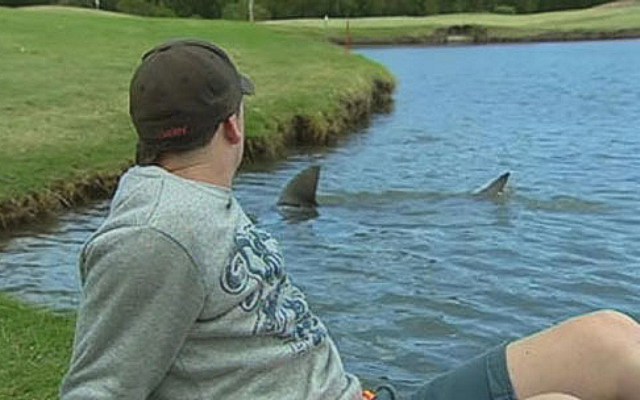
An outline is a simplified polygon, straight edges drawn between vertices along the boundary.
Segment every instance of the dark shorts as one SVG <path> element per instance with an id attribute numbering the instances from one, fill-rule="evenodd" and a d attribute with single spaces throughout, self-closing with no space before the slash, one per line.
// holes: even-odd
<path id="1" fill-rule="evenodd" d="M 475 358 L 451 371 L 438 376 L 421 388 L 408 398 L 412 400 L 516 400 L 508 373 L 506 361 L 506 345 L 501 345 L 480 356 Z"/>

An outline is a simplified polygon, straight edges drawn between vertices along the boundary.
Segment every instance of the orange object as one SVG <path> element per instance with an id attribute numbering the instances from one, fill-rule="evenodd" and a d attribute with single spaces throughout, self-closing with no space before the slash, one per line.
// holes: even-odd
<path id="1" fill-rule="evenodd" d="M 375 400 L 377 396 L 376 396 L 375 392 L 367 390 L 365 390 L 364 392 L 363 390 L 362 396 L 363 400 Z"/>

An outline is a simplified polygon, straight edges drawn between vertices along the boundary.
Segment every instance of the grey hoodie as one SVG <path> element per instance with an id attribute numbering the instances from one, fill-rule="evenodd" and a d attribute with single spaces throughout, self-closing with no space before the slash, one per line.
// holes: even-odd
<path id="1" fill-rule="evenodd" d="M 157 167 L 134 167 L 123 176 L 104 224 L 91 236 L 81 252 L 80 267 L 83 296 L 78 313 L 73 353 L 69 370 L 61 386 L 62 400 L 141 399 L 203 400 L 224 399 L 324 399 L 361 399 L 361 389 L 357 378 L 345 372 L 336 348 L 321 321 L 312 314 L 302 292 L 291 283 L 276 242 L 269 234 L 256 228 L 246 216 L 229 190 L 180 178 Z"/>

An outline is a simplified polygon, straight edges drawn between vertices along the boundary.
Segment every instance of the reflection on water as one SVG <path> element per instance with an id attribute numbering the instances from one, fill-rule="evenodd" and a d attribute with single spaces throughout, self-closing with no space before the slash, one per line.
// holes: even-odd
<path id="1" fill-rule="evenodd" d="M 361 52 L 389 66 L 400 82 L 393 114 L 377 117 L 372 126 L 329 151 L 298 155 L 268 171 L 243 172 L 236 181 L 236 195 L 255 219 L 281 241 L 289 269 L 335 337 L 348 369 L 366 378 L 392 378 L 404 391 L 495 344 L 532 332 L 573 315 L 609 306 L 639 317 L 637 303 L 640 280 L 640 193 L 640 137 L 634 124 L 640 117 L 640 41 L 439 48 L 368 49 Z M 0 288 L 59 309 L 73 308 L 77 303 L 76 256 L 82 242 L 100 223 L 108 203 L 63 216 L 54 226 L 19 233 L 17 237 L 1 241 Z M 275 208 L 280 189 L 295 173 L 312 164 L 322 164 L 317 215 L 292 216 Z M 512 171 L 506 195 L 497 199 L 479 200 L 471 194 L 504 171 Z"/>

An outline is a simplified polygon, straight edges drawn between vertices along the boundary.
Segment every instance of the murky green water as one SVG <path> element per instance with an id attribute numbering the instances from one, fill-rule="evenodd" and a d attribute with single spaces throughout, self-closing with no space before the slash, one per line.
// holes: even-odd
<path id="1" fill-rule="evenodd" d="M 376 117 L 372 125 L 329 151 L 302 153 L 268 171 L 243 173 L 237 180 L 236 192 L 244 207 L 280 239 L 293 280 L 307 291 L 312 307 L 324 319 L 336 339 L 348 369 L 364 377 L 393 379 L 404 391 L 497 343 L 538 330 L 569 316 L 601 308 L 614 308 L 639 317 L 640 247 L 640 41 L 439 48 L 367 49 L 359 52 L 388 66 L 400 80 L 393 114 Z M 0 242 L 0 289 L 61 309 L 72 309 L 77 304 L 76 254 L 84 238 L 99 225 L 108 204 L 102 203 Z M 323 166 L 319 195 L 319 216 L 303 221 L 284 218 L 274 207 L 280 189 L 294 173 L 314 162 Z M 512 172 L 508 195 L 498 201 L 478 200 L 470 192 L 507 170 Z"/>

